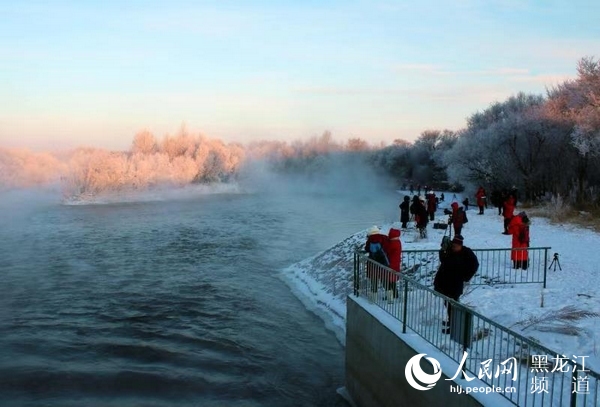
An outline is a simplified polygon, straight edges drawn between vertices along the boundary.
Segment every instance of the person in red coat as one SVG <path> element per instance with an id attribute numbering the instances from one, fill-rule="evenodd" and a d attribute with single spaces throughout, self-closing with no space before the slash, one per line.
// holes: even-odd
<path id="1" fill-rule="evenodd" d="M 503 234 L 509 235 L 508 227 L 510 222 L 514 215 L 515 205 L 515 200 L 512 195 L 508 195 L 505 200 L 503 204 L 504 229 Z"/>
<path id="2" fill-rule="evenodd" d="M 508 228 L 509 233 L 512 235 L 512 242 L 511 249 L 525 249 L 529 247 L 529 220 L 524 211 L 515 216 L 510 221 Z M 528 267 L 528 250 L 511 250 L 511 259 L 513 263 L 513 268 L 517 269 L 521 268 L 525 271 Z"/>
<path id="3" fill-rule="evenodd" d="M 479 215 L 483 215 L 484 213 L 484 209 L 486 197 L 486 193 L 484 188 L 480 186 L 476 194 L 475 193 L 476 201 L 477 205 L 479 209 Z"/>
<path id="4" fill-rule="evenodd" d="M 369 300 L 374 300 L 378 291 L 379 282 L 387 273 L 383 266 L 389 266 L 389 259 L 387 256 L 389 236 L 384 235 L 377 226 L 372 226 L 367 232 L 367 240 L 365 244 L 365 250 L 368 254 L 369 258 L 374 262 L 367 262 L 366 269 L 367 278 L 369 278 L 371 282 L 371 289 L 369 295 Z M 381 248 L 383 253 L 373 250 L 376 248 Z"/>
<path id="5" fill-rule="evenodd" d="M 463 208 L 458 206 L 460 205 L 456 202 L 453 202 L 451 205 L 452 210 L 444 210 L 444 214 L 451 214 L 450 222 L 453 226 L 455 236 L 456 235 L 461 235 L 462 229 L 465 222 L 466 224 L 466 214 Z"/>
<path id="6" fill-rule="evenodd" d="M 387 252 L 389 261 L 389 267 L 399 273 L 401 269 L 402 244 L 400 239 L 401 231 L 398 229 L 393 227 L 389 230 L 388 237 L 388 248 Z M 398 298 L 398 292 L 396 286 L 398 278 L 395 274 L 388 274 L 387 294 L 388 302 L 392 302 L 394 298 Z"/>

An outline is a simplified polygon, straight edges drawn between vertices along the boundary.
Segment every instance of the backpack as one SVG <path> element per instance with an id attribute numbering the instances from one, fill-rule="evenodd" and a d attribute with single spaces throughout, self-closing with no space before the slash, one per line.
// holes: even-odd
<path id="1" fill-rule="evenodd" d="M 450 248 L 452 244 L 450 236 L 444 235 L 442 239 L 441 245 L 441 249 L 442 251 L 447 252 Z"/>
<path id="2" fill-rule="evenodd" d="M 385 266 L 389 266 L 389 261 L 387 256 L 381 244 L 376 242 L 374 243 L 370 243 L 369 247 L 370 251 L 369 255 L 370 259 L 371 259 Z"/>

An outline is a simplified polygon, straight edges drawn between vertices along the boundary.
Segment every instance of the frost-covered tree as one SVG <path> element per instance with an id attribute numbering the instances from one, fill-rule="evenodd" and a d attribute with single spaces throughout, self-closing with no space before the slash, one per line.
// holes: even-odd
<path id="1" fill-rule="evenodd" d="M 411 154 L 414 167 L 413 179 L 423 184 L 430 185 L 435 185 L 443 188 L 447 188 L 447 181 L 446 166 L 443 160 L 444 152 L 450 150 L 456 141 L 456 137 L 453 131 L 447 130 L 425 130 L 415 142 L 412 149 Z"/>
<path id="2" fill-rule="evenodd" d="M 119 191 L 127 189 L 141 189 L 163 184 L 183 185 L 195 182 L 215 182 L 227 180 L 238 170 L 244 159 L 244 149 L 238 144 L 225 145 L 222 141 L 209 139 L 201 135 L 191 135 L 183 126 L 177 135 L 166 135 L 159 144 L 150 132 L 139 132 L 134 138 L 131 151 L 127 153 L 112 152 L 99 149 L 78 149 L 69 157 L 67 174 L 63 179 L 65 194 L 69 196 L 77 196 L 83 194 L 100 194 L 107 191 Z"/>
<path id="3" fill-rule="evenodd" d="M 368 150 L 370 146 L 368 142 L 360 138 L 352 138 L 347 141 L 345 149 L 347 151 L 364 151 Z"/>
<path id="4" fill-rule="evenodd" d="M 31 187 L 45 185 L 58 181 L 66 167 L 55 155 L 45 152 L 35 152 L 25 149 L 8 149 L 0 148 L 0 188 Z"/>
<path id="5" fill-rule="evenodd" d="M 544 97 L 520 93 L 502 102 L 496 102 L 484 111 L 473 114 L 467 121 L 467 128 L 460 132 L 460 137 L 453 147 L 444 156 L 442 160 L 448 167 L 448 171 L 452 180 L 473 186 L 482 185 L 488 188 L 508 187 L 513 185 L 523 188 L 529 197 L 533 196 L 534 192 L 542 183 L 544 158 L 547 157 L 546 137 L 538 110 L 544 103 Z"/>
<path id="6" fill-rule="evenodd" d="M 413 166 L 410 161 L 411 144 L 407 142 L 406 144 L 399 143 L 395 143 L 391 146 L 388 146 L 371 152 L 368 159 L 372 166 L 388 174 L 399 183 L 403 183 L 407 179 L 411 179 Z"/>
<path id="7" fill-rule="evenodd" d="M 587 199 L 585 191 L 591 181 L 598 182 L 594 177 L 598 172 L 600 153 L 600 62 L 590 57 L 585 57 L 580 60 L 577 67 L 578 77 L 574 80 L 567 81 L 549 91 L 549 98 L 547 110 L 554 119 L 562 122 L 567 129 L 570 145 L 574 149 L 575 171 L 573 178 L 577 186 L 576 195 L 577 201 L 581 202 Z"/>
<path id="8" fill-rule="evenodd" d="M 153 134 L 146 130 L 137 133 L 134 137 L 133 144 L 132 142 L 131 152 L 134 154 L 151 154 L 157 151 L 157 143 L 155 138 Z"/>
<path id="9" fill-rule="evenodd" d="M 436 188 L 449 188 L 443 157 L 446 151 L 452 147 L 457 140 L 455 132 L 448 130 L 425 130 L 413 144 L 404 140 L 396 139 L 392 145 L 371 151 L 369 160 L 375 167 L 383 170 L 400 184 L 414 183 L 432 186 Z"/>

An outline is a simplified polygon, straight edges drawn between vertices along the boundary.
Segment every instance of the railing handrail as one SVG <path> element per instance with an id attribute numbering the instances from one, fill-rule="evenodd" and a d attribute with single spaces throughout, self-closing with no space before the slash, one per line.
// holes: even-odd
<path id="1" fill-rule="evenodd" d="M 471 285 L 493 284 L 542 284 L 545 289 L 547 284 L 548 262 L 548 256 L 552 248 L 545 246 L 538 247 L 512 248 L 470 248 L 480 261 L 479 270 L 471 281 Z M 428 278 L 434 273 L 439 265 L 439 258 L 438 253 L 441 248 L 430 248 L 426 249 L 403 250 L 401 256 L 402 267 L 410 274 L 415 273 L 415 279 L 419 281 L 423 278 Z M 523 272 L 515 273 L 508 271 L 512 269 L 522 269 Z M 556 270 L 557 263 L 553 260 L 550 264 Z"/>
<path id="2" fill-rule="evenodd" d="M 538 247 L 516 248 L 480 248 L 478 249 L 470 247 L 469 248 L 474 251 L 512 251 L 535 250 L 550 250 L 552 247 L 545 247 Z M 403 249 L 402 252 L 405 253 L 423 253 L 437 251 L 440 249 L 431 248 L 433 249 Z"/>

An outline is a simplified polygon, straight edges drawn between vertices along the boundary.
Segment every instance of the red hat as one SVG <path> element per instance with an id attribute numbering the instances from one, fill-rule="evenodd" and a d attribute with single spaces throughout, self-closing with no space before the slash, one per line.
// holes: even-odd
<path id="1" fill-rule="evenodd" d="M 391 228 L 389 231 L 388 236 L 390 239 L 395 238 L 399 238 L 401 234 L 401 232 L 400 230 L 395 228 Z"/>

